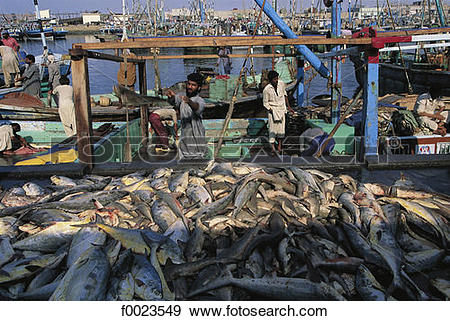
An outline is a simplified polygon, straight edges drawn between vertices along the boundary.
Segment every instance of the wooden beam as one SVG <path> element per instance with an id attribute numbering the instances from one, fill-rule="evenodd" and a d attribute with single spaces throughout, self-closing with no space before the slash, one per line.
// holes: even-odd
<path id="1" fill-rule="evenodd" d="M 78 46 L 74 48 L 69 50 L 70 55 L 82 56 L 81 55 L 88 57 L 86 58 L 92 58 L 101 60 L 105 60 L 119 62 L 124 62 L 124 58 L 121 56 L 112 55 L 93 51 L 87 50 Z M 130 58 L 126 60 L 130 63 L 138 63 L 142 61 L 140 59 Z"/>
<path id="2" fill-rule="evenodd" d="M 209 47 L 232 46 L 247 46 L 251 45 L 255 46 L 270 45 L 288 45 L 301 44 L 305 45 L 310 44 L 331 44 L 341 45 L 348 44 L 359 45 L 370 44 L 371 42 L 369 38 L 359 38 L 355 39 L 351 38 L 329 38 L 310 36 L 306 36 L 295 39 L 284 39 L 280 38 L 262 39 L 257 38 L 253 40 L 251 38 L 245 39 L 223 39 L 220 37 L 207 37 L 204 39 L 199 37 L 188 41 L 182 37 L 174 38 L 153 38 L 132 42 L 114 42 L 92 43 L 85 43 L 73 44 L 73 49 L 75 47 L 84 49 L 93 50 L 125 48 L 173 48 L 196 47 Z"/>
<path id="3" fill-rule="evenodd" d="M 78 158 L 80 162 L 86 164 L 90 170 L 93 168 L 93 146 L 91 138 L 92 136 L 92 120 L 90 100 L 90 93 L 88 67 L 88 59 L 82 52 L 72 51 L 71 56 L 72 61 L 71 63 L 73 84 L 75 113 L 76 117 L 77 133 Z M 82 55 L 76 55 L 76 53 L 80 54 Z"/>
<path id="4" fill-rule="evenodd" d="M 380 37 L 404 36 L 413 35 L 421 35 L 432 34 L 445 33 L 450 32 L 450 28 L 434 28 L 430 29 L 409 30 L 386 31 L 381 31 L 377 32 L 377 36 Z"/>
<path id="5" fill-rule="evenodd" d="M 166 55 L 158 56 L 157 58 L 158 60 L 177 59 L 216 59 L 220 57 L 216 54 L 193 54 L 191 55 Z M 248 57 L 258 58 L 262 58 L 283 57 L 291 56 L 293 55 L 277 54 L 252 54 Z M 227 56 L 231 57 L 229 58 L 244 58 L 248 56 L 246 54 L 231 54 Z M 152 56 L 139 56 L 140 59 L 151 60 L 155 58 Z"/>
<path id="6" fill-rule="evenodd" d="M 146 106 L 141 106 L 140 109 L 141 126 L 141 130 L 142 144 L 145 149 L 147 148 L 148 140 L 148 107 Z M 139 83 L 139 90 L 141 95 L 147 95 L 147 84 L 146 67 L 146 63 L 145 61 L 138 63 Z"/>

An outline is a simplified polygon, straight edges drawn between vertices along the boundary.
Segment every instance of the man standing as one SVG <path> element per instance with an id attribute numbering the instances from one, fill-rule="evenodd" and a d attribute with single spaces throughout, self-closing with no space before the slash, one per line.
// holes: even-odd
<path id="1" fill-rule="evenodd" d="M 58 96 L 58 112 L 65 132 L 68 137 L 70 137 L 76 134 L 76 126 L 75 109 L 73 99 L 73 88 L 70 84 L 69 80 L 66 76 L 62 76 L 59 80 L 60 85 L 56 87 L 53 91 L 54 94 Z"/>
<path id="2" fill-rule="evenodd" d="M 206 150 L 205 130 L 202 121 L 202 116 L 205 106 L 205 102 L 199 95 L 203 81 L 203 76 L 198 73 L 192 73 L 187 76 L 188 80 L 186 84 L 186 96 L 180 94 L 176 95 L 171 89 L 167 90 L 167 95 L 178 111 L 181 123 L 181 134 L 179 146 L 182 158 L 200 158 L 204 157 Z"/>
<path id="3" fill-rule="evenodd" d="M 228 48 L 224 47 L 220 47 L 218 54 L 219 56 L 217 63 L 218 68 L 219 70 L 219 74 L 223 75 L 225 74 L 226 75 L 230 74 L 232 67 L 232 65 L 230 57 L 229 58 L 230 51 Z"/>
<path id="4" fill-rule="evenodd" d="M 175 141 L 177 138 L 177 119 L 176 110 L 169 108 L 163 108 L 153 111 L 149 116 L 149 121 L 156 135 L 156 147 L 160 148 L 163 152 L 167 152 L 169 144 L 168 136 L 169 136 L 166 128 L 162 122 L 164 120 L 169 120 L 173 122 L 174 129 L 175 135 Z"/>
<path id="5" fill-rule="evenodd" d="M 285 135 L 285 125 L 287 108 L 291 113 L 295 112 L 290 107 L 286 91 L 286 84 L 281 80 L 279 80 L 279 75 L 276 71 L 272 70 L 268 73 L 269 84 L 267 84 L 263 91 L 263 105 L 268 110 L 269 142 L 271 145 L 271 155 L 274 157 L 278 149 L 279 154 L 282 149 L 282 140 Z M 276 150 L 275 146 L 276 138 L 278 145 Z"/>
<path id="6" fill-rule="evenodd" d="M 18 59 L 16 54 L 12 48 L 3 44 L 0 39 L 0 55 L 2 58 L 2 68 L 4 76 L 5 87 L 14 87 L 14 77 L 16 73 L 19 73 L 19 66 Z"/>
<path id="7" fill-rule="evenodd" d="M 51 101 L 52 97 L 55 98 L 56 103 L 58 106 L 57 96 L 53 95 L 53 91 L 56 87 L 60 85 L 60 68 L 59 64 L 55 62 L 55 57 L 54 55 L 50 55 L 47 57 L 48 61 L 48 67 L 49 77 L 48 81 L 50 88 L 47 94 L 47 96 L 48 106 L 51 107 Z"/>
<path id="8" fill-rule="evenodd" d="M 35 63 L 35 58 L 32 54 L 27 55 L 25 60 L 28 65 L 22 77 L 15 80 L 18 81 L 23 81 L 23 91 L 27 94 L 31 95 L 39 99 L 40 99 L 41 88 L 40 79 L 39 67 Z"/>
<path id="9" fill-rule="evenodd" d="M 2 41 L 4 45 L 9 47 L 13 49 L 17 53 L 19 49 L 19 45 L 16 40 L 12 37 L 11 38 L 9 34 L 7 31 L 3 31 L 2 34 L 3 37 Z"/>

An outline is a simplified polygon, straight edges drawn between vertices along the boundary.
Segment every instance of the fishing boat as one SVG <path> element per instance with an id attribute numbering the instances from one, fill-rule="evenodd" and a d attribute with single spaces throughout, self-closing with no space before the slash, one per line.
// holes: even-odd
<path id="1" fill-rule="evenodd" d="M 40 29 L 26 29 L 28 30 L 24 30 L 24 34 L 27 39 L 34 40 L 41 40 L 41 31 Z M 52 28 L 44 28 L 42 31 L 43 32 L 45 37 L 48 38 L 53 38 L 54 34 L 54 29 Z"/>
<path id="2" fill-rule="evenodd" d="M 414 63 L 404 68 L 401 64 L 387 63 L 381 63 L 380 66 L 379 90 L 381 96 L 392 93 L 403 93 L 408 92 L 408 78 L 412 88 L 412 93 L 420 94 L 428 91 L 430 87 L 437 88 L 440 96 L 450 96 L 450 71 L 446 70 L 443 70 L 442 66 L 426 63 Z M 405 73 L 409 74 L 407 80 Z"/>

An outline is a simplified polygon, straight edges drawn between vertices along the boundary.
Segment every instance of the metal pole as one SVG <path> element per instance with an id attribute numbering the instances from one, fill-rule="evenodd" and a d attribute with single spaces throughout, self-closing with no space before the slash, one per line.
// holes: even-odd
<path id="1" fill-rule="evenodd" d="M 126 21 L 126 13 L 125 0 L 122 0 L 122 13 L 123 25 L 122 27 L 123 31 L 122 32 L 122 36 L 121 40 L 123 41 L 127 39 Z"/>
<path id="2" fill-rule="evenodd" d="M 353 29 L 352 13 L 351 4 L 351 0 L 348 0 L 348 6 L 349 22 L 349 28 Z"/>
<path id="3" fill-rule="evenodd" d="M 47 47 L 46 40 L 42 24 L 42 19 L 41 21 L 40 13 L 38 5 L 38 0 L 34 0 L 34 2 L 36 13 L 36 18 L 38 21 L 40 30 L 41 38 L 43 46 L 43 47 Z"/>
<path id="4" fill-rule="evenodd" d="M 364 88 L 363 120 L 364 128 L 364 138 L 363 136 L 364 144 L 364 156 L 378 156 L 378 98 L 379 64 L 379 55 L 378 50 L 374 49 L 372 51 L 366 52 L 367 66 L 366 82 Z"/>
<path id="5" fill-rule="evenodd" d="M 201 0 L 199 0 L 199 5 L 200 13 L 201 23 L 203 23 L 205 19 L 205 15 L 204 10 L 203 1 Z"/>
<path id="6" fill-rule="evenodd" d="M 439 18 L 441 27 L 445 27 L 446 25 L 446 19 L 441 5 L 440 0 L 435 0 Z"/>
<path id="7" fill-rule="evenodd" d="M 335 56 L 331 58 L 332 68 L 332 85 L 331 94 L 332 98 L 331 119 L 333 124 L 335 124 L 339 121 L 340 115 L 341 86 L 341 65 L 339 56 Z M 332 38 L 340 37 L 341 33 L 341 4 L 334 0 L 332 7 Z M 339 46 L 335 46 L 331 51 L 338 51 L 342 48 Z"/>
<path id="8" fill-rule="evenodd" d="M 254 0 L 261 8 L 262 6 L 265 13 L 285 36 L 290 39 L 297 39 L 298 37 L 286 24 L 278 15 L 271 6 L 267 1 L 263 8 L 263 0 Z M 312 66 L 314 68 L 318 71 L 320 75 L 326 78 L 328 77 L 330 73 L 329 71 L 315 54 L 308 48 L 304 45 L 294 45 L 297 49 Z"/>
<path id="9" fill-rule="evenodd" d="M 297 107 L 299 110 L 302 106 L 303 108 L 304 100 L 304 61 L 302 57 L 297 57 L 297 79 L 298 83 L 297 88 Z"/>

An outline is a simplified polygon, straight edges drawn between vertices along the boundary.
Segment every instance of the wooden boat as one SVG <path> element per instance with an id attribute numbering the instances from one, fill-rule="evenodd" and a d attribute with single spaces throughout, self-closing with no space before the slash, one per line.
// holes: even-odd
<path id="1" fill-rule="evenodd" d="M 415 63 L 408 67 L 407 66 L 406 71 L 413 90 L 413 94 L 421 94 L 428 91 L 430 87 L 437 88 L 440 96 L 450 96 L 450 71 L 436 70 L 433 68 L 439 66 L 427 64 Z M 405 74 L 405 69 L 400 64 L 384 63 L 380 63 L 379 88 L 380 97 L 391 93 L 403 93 L 408 92 L 408 83 Z"/>

